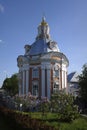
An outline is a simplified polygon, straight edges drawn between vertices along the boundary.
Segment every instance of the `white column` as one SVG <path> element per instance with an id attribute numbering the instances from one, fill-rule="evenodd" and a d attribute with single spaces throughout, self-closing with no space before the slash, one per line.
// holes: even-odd
<path id="1" fill-rule="evenodd" d="M 62 82 L 61 89 L 63 89 L 63 79 L 64 81 L 63 76 L 63 70 L 61 70 L 61 75 L 62 73 L 61 79 L 62 77 Z"/>
<path id="2" fill-rule="evenodd" d="M 65 89 L 67 87 L 66 80 L 66 70 L 65 73 Z"/>
<path id="3" fill-rule="evenodd" d="M 64 74 L 64 70 L 62 70 L 62 89 L 64 89 L 64 79 L 65 75 Z"/>
<path id="4" fill-rule="evenodd" d="M 29 70 L 26 70 L 26 94 L 28 94 L 29 82 Z"/>
<path id="5" fill-rule="evenodd" d="M 21 86 L 19 82 L 19 97 L 21 94 Z"/>
<path id="6" fill-rule="evenodd" d="M 23 70 L 23 94 L 24 96 L 24 92 L 25 82 L 25 70 Z"/>
<path id="7" fill-rule="evenodd" d="M 18 80 L 19 92 L 19 97 L 21 95 L 21 91 L 22 87 L 21 81 L 22 77 L 21 76 L 21 72 L 19 70 L 18 76 Z"/>
<path id="8" fill-rule="evenodd" d="M 41 84 L 42 88 L 41 86 L 42 93 L 42 97 L 45 97 L 45 69 L 46 68 L 42 67 L 41 72 L 41 77 L 42 75 L 41 80 Z"/>
<path id="9" fill-rule="evenodd" d="M 68 93 L 68 89 L 67 78 L 67 69 L 65 72 L 65 83 L 66 93 Z"/>
<path id="10" fill-rule="evenodd" d="M 50 68 L 47 68 L 47 96 L 49 100 L 50 98 L 50 94 L 51 90 L 50 85 L 51 87 L 51 77 Z"/>

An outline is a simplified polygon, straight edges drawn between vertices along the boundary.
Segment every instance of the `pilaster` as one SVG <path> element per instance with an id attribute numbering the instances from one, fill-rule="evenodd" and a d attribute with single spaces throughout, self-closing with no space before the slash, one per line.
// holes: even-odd
<path id="1" fill-rule="evenodd" d="M 23 89 L 23 95 L 24 95 L 25 83 L 25 70 L 23 70 L 23 85 L 22 83 Z"/>
<path id="2" fill-rule="evenodd" d="M 47 96 L 50 100 L 51 92 L 51 69 L 50 64 L 47 68 Z"/>
<path id="3" fill-rule="evenodd" d="M 41 66 L 41 74 L 42 72 L 41 77 L 41 82 L 42 90 L 41 88 L 42 92 L 42 97 L 45 97 L 45 66 Z"/>
<path id="4" fill-rule="evenodd" d="M 29 90 L 29 70 L 26 70 L 26 94 L 28 94 Z"/>

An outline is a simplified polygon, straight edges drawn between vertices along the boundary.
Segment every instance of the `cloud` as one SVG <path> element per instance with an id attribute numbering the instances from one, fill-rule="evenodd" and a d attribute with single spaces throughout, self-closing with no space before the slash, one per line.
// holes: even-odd
<path id="1" fill-rule="evenodd" d="M 0 44 L 4 44 L 5 42 L 4 41 L 0 39 Z"/>
<path id="2" fill-rule="evenodd" d="M 1 43 L 4 41 L 0 40 L 0 44 Z"/>
<path id="3" fill-rule="evenodd" d="M 1 3 L 0 5 L 0 12 L 3 13 L 4 11 L 4 7 Z"/>

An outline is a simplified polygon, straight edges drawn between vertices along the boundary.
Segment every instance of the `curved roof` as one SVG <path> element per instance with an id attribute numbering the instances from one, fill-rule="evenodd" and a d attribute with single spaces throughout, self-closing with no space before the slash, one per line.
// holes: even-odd
<path id="1" fill-rule="evenodd" d="M 49 29 L 50 31 L 48 23 L 45 21 L 45 18 L 42 18 L 42 20 L 39 26 L 38 27 L 38 34 L 36 38 L 36 41 L 32 44 L 30 49 L 28 53 L 30 55 L 36 55 L 42 53 L 53 52 L 51 51 L 55 52 L 59 52 L 59 49 L 57 43 L 51 40 L 50 38 L 50 34 Z"/>
<path id="2" fill-rule="evenodd" d="M 52 51 L 55 52 L 59 52 L 59 49 L 57 43 L 53 41 L 46 39 L 39 39 L 37 40 L 33 43 L 29 52 L 29 55 L 36 55 L 41 53 L 52 52 Z"/>

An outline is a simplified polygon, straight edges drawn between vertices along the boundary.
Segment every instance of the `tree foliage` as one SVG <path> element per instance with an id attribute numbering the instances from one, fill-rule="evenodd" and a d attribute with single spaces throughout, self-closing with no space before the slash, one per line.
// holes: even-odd
<path id="1" fill-rule="evenodd" d="M 2 88 L 3 89 L 7 91 L 9 95 L 13 96 L 17 94 L 18 92 L 18 79 L 16 74 L 15 74 L 10 77 L 12 78 L 6 78 L 3 83 Z"/>
<path id="2" fill-rule="evenodd" d="M 78 108 L 75 104 L 74 106 L 74 100 L 73 96 L 65 94 L 64 92 L 62 92 L 58 93 L 56 95 L 56 93 L 52 95 L 51 100 L 51 108 L 52 112 L 56 112 L 58 114 L 58 118 L 63 121 L 70 121 L 78 117 Z"/>
<path id="3" fill-rule="evenodd" d="M 83 64 L 82 73 L 79 77 L 79 83 L 80 91 L 80 95 L 84 102 L 87 102 L 87 64 L 85 64 L 84 66 Z"/>

